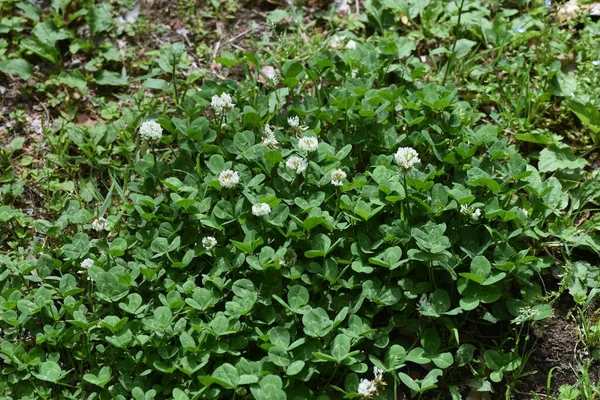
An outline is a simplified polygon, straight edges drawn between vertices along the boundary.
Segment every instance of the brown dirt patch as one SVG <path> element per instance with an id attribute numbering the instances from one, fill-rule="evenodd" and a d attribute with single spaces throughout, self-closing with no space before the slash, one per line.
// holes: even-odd
<path id="1" fill-rule="evenodd" d="M 565 319 L 559 317 L 548 320 L 545 326 L 536 329 L 537 338 L 534 351 L 527 363 L 526 371 L 538 371 L 524 378 L 518 388 L 522 393 L 514 399 L 531 399 L 531 392 L 546 396 L 546 390 L 548 374 L 554 367 L 558 367 L 552 372 L 551 389 L 554 394 L 562 384 L 575 384 L 580 376 L 580 366 L 588 359 L 589 355 L 578 337 L 573 324 Z M 600 381 L 600 367 L 599 363 L 593 363 L 589 369 L 590 379 L 594 382 Z"/>

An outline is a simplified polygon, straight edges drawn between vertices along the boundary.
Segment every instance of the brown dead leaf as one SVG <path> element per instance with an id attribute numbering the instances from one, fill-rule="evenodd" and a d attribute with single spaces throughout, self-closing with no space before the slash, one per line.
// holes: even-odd
<path id="1" fill-rule="evenodd" d="M 103 120 L 98 115 L 92 114 L 86 112 L 82 112 L 77 115 L 77 121 L 78 125 L 93 125 L 97 122 L 102 122 Z"/>
<path id="2" fill-rule="evenodd" d="M 261 68 L 261 73 L 258 78 L 259 82 L 263 83 L 263 84 L 267 83 L 267 79 L 273 81 L 277 74 L 277 70 L 272 66 L 271 65 L 267 65 Z"/>

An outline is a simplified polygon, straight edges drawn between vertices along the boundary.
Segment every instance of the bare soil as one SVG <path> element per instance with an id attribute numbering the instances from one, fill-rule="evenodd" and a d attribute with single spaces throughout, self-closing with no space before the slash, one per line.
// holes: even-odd
<path id="1" fill-rule="evenodd" d="M 537 340 L 534 345 L 535 349 L 527 363 L 526 371 L 538 371 L 522 379 L 518 387 L 522 394 L 514 398 L 518 400 L 531 399 L 531 392 L 546 396 L 548 375 L 552 370 L 551 387 L 553 393 L 557 391 L 562 384 L 575 384 L 580 376 L 580 366 L 590 357 L 577 335 L 574 324 L 562 317 L 548 319 L 546 324 L 536 331 Z M 591 365 L 588 371 L 592 382 L 598 382 L 600 378 L 600 364 L 596 362 Z"/>

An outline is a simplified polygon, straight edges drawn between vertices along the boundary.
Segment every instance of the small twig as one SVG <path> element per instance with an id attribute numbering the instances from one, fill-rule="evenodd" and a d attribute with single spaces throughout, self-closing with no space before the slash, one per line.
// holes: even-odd
<path id="1" fill-rule="evenodd" d="M 218 51 L 220 47 L 221 42 L 219 39 L 215 44 L 215 46 L 213 50 L 213 53 L 212 57 L 213 59 L 216 58 Z"/>
<path id="2" fill-rule="evenodd" d="M 252 29 L 248 29 L 244 31 L 239 33 L 231 38 L 226 42 L 228 44 L 233 42 L 237 40 L 242 37 L 246 36 L 251 30 Z"/>
<path id="3" fill-rule="evenodd" d="M 49 123 L 51 119 L 51 116 L 47 108 L 44 103 L 45 102 L 40 101 L 40 100 L 36 95 L 32 96 L 37 100 L 38 104 L 43 108 L 46 114 L 47 120 Z"/>

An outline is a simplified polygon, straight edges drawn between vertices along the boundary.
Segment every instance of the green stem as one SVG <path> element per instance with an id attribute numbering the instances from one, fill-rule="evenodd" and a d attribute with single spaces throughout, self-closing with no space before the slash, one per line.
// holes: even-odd
<path id="1" fill-rule="evenodd" d="M 458 17 L 455 36 L 454 37 L 451 53 L 444 75 L 442 86 L 445 86 L 449 70 L 453 59 L 454 59 L 455 55 L 455 48 L 457 43 L 458 37 L 458 33 L 460 32 L 461 22 L 462 11 L 464 3 L 464 0 L 461 0 L 461 1 L 458 12 L 459 12 Z"/>
<path id="2" fill-rule="evenodd" d="M 400 220 L 403 221 L 404 221 L 404 200 L 403 198 L 400 202 L 401 204 L 401 211 Z"/>
<path id="3" fill-rule="evenodd" d="M 429 273 L 430 281 L 434 288 L 437 289 L 437 286 L 435 282 L 434 272 L 433 268 L 433 264 L 431 258 L 429 260 Z"/>
<path id="4" fill-rule="evenodd" d="M 339 210 L 339 207 L 340 197 L 338 188 L 336 188 L 336 206 L 333 218 L 335 223 Z"/>
<path id="5" fill-rule="evenodd" d="M 332 375 L 330 377 L 326 384 L 326 386 L 329 386 L 333 378 L 336 374 L 340 365 L 341 364 L 337 363 Z"/>
<path id="6" fill-rule="evenodd" d="M 178 94 L 176 73 L 177 59 L 175 54 L 173 54 L 173 64 L 172 79 L 174 91 L 174 100 L 176 107 L 178 104 Z"/>
<path id="7" fill-rule="evenodd" d="M 406 183 L 406 174 L 405 172 L 401 172 L 402 176 L 402 185 L 404 189 L 405 194 L 404 199 L 401 200 L 401 221 L 405 221 L 405 202 L 408 198 L 408 191 Z"/>

